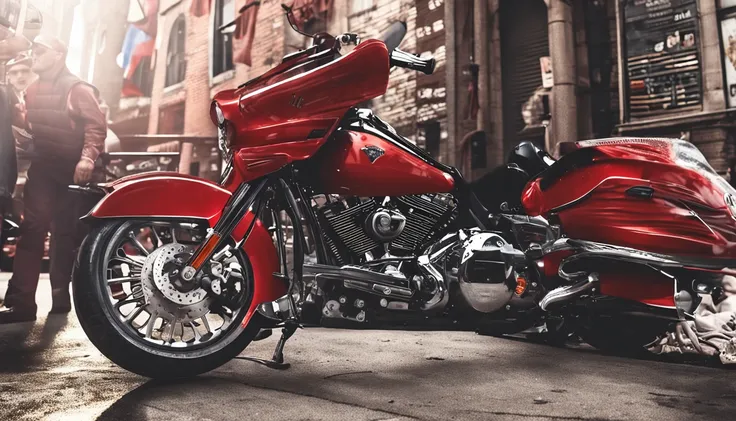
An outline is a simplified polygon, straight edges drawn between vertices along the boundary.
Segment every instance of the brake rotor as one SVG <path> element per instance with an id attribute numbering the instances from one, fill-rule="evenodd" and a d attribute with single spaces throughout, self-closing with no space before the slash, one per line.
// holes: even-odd
<path id="1" fill-rule="evenodd" d="M 187 292 L 179 291 L 170 280 L 168 271 L 166 270 L 167 264 L 175 261 L 177 256 L 191 253 L 190 248 L 178 243 L 164 245 L 157 249 L 147 258 L 142 271 L 142 285 L 147 304 L 146 308 L 151 314 L 156 313 L 160 317 L 170 321 L 177 320 L 184 324 L 201 318 L 210 312 L 210 306 L 215 300 L 208 296 L 206 291 L 199 286 Z"/>

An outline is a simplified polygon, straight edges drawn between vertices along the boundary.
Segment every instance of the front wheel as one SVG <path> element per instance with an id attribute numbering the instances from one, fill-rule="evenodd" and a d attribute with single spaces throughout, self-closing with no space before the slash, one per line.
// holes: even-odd
<path id="1" fill-rule="evenodd" d="M 81 326 L 93 344 L 108 358 L 126 370 L 151 378 L 181 378 L 194 376 L 215 369 L 238 355 L 252 340 L 260 329 L 252 322 L 243 327 L 243 321 L 250 303 L 253 281 L 248 258 L 240 251 L 229 254 L 220 261 L 208 263 L 208 271 L 213 279 L 210 288 L 228 300 L 216 300 L 198 284 L 186 285 L 168 278 L 174 264 L 186 259 L 203 239 L 205 227 L 190 223 L 173 222 L 109 221 L 94 229 L 86 238 L 78 256 L 73 277 L 75 307 Z"/>

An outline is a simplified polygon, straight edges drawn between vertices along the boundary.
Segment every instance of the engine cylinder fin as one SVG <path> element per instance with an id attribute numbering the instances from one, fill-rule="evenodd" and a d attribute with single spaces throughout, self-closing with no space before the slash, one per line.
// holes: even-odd
<path id="1" fill-rule="evenodd" d="M 438 225 L 448 222 L 452 217 L 454 209 L 450 195 L 418 195 L 416 196 L 402 196 L 395 199 L 401 209 L 407 216 L 407 222 L 401 235 L 390 244 L 392 248 L 409 251 L 413 251 L 420 246 L 429 240 L 429 236 Z"/>
<path id="2" fill-rule="evenodd" d="M 376 203 L 371 200 L 362 203 L 340 211 L 336 211 L 328 207 L 323 212 L 324 216 L 340 241 L 354 254 L 361 255 L 376 248 L 378 246 L 377 242 L 369 237 L 360 227 L 366 214 L 372 212 L 376 207 Z"/>

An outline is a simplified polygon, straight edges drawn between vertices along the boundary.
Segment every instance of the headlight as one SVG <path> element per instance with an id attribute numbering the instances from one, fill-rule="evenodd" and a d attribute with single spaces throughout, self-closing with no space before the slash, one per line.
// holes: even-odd
<path id="1" fill-rule="evenodd" d="M 215 106 L 215 109 L 217 120 L 218 125 L 222 125 L 225 121 L 225 118 L 223 113 L 219 105 L 217 103 Z"/>
<path id="2" fill-rule="evenodd" d="M 210 115 L 212 122 L 218 127 L 222 126 L 225 122 L 225 118 L 223 113 L 219 105 L 216 101 L 213 101 L 211 106 Z"/>

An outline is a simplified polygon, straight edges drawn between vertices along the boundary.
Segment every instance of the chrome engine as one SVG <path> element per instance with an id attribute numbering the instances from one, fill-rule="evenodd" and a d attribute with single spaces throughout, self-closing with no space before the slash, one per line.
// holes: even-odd
<path id="1" fill-rule="evenodd" d="M 350 206 L 343 202 L 326 203 L 318 212 L 323 224 L 324 236 L 329 247 L 340 262 L 339 266 L 305 265 L 304 275 L 311 291 L 309 301 L 319 305 L 321 317 L 363 322 L 368 321 L 371 308 L 378 309 L 442 313 L 452 306 L 479 313 L 493 313 L 503 308 L 512 298 L 516 285 L 516 275 L 513 265 L 513 258 L 521 254 L 496 233 L 465 229 L 440 237 L 436 234 L 450 223 L 458 212 L 450 195 L 391 198 L 382 201 L 368 200 Z"/>
<path id="2" fill-rule="evenodd" d="M 357 198 L 344 199 L 333 195 L 327 196 L 324 204 L 316 209 L 323 229 L 323 236 L 328 247 L 340 265 L 349 264 L 359 264 L 385 255 L 404 256 L 414 254 L 423 246 L 432 242 L 457 216 L 457 206 L 455 198 L 448 194 L 426 194 L 424 195 L 361 200 Z"/>
<path id="3" fill-rule="evenodd" d="M 475 310 L 482 313 L 492 313 L 504 307 L 512 298 L 516 285 L 516 276 L 511 259 L 514 253 L 513 247 L 497 234 L 482 232 L 472 236 L 462 245 L 462 255 L 458 272 L 459 290 L 464 300 Z"/>

